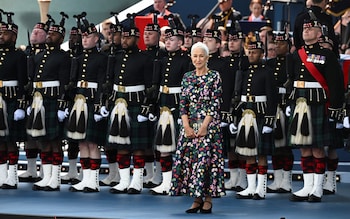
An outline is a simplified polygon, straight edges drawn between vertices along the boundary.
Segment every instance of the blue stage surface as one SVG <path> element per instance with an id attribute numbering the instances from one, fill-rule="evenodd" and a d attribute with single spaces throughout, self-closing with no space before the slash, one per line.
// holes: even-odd
<path id="1" fill-rule="evenodd" d="M 200 218 L 237 219 L 241 218 L 248 219 L 277 219 L 284 218 L 288 219 L 299 218 L 315 218 L 342 219 L 349 218 L 350 196 L 350 183 L 338 183 L 338 192 L 334 195 L 323 196 L 321 203 L 295 202 L 288 201 L 289 194 L 267 194 L 266 200 L 239 200 L 234 197 L 235 193 L 229 190 L 223 198 L 213 199 L 213 212 L 211 215 L 195 214 L 186 214 L 185 210 L 190 207 L 193 198 L 187 197 L 155 196 L 150 194 L 148 189 L 144 189 L 140 195 L 114 194 L 109 194 L 109 187 L 101 187 L 100 193 L 77 193 L 69 192 L 69 185 L 61 185 L 61 192 L 32 191 L 32 183 L 20 183 L 17 190 L 0 190 L 0 218 L 4 218 L 8 219 L 15 218 L 87 218 L 93 218 L 97 219 L 106 218 L 139 218 L 146 219 L 150 218 L 154 219 L 159 218 L 165 219 L 169 218 L 173 219 L 184 218 Z M 303 184 L 299 181 L 293 181 L 293 189 L 298 190 Z M 103 174 L 101 178 L 107 176 Z"/>

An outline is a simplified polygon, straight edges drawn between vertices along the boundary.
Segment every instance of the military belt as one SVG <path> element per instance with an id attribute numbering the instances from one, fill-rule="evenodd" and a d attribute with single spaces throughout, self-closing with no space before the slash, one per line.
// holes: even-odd
<path id="1" fill-rule="evenodd" d="M 9 87 L 18 86 L 18 82 L 17 80 L 5 81 L 0 80 L 0 87 Z"/>
<path id="2" fill-rule="evenodd" d="M 33 82 L 33 87 L 35 88 L 39 88 L 54 87 L 58 87 L 60 86 L 60 82 L 58 81 L 42 81 L 38 82 Z"/>
<path id="3" fill-rule="evenodd" d="M 181 87 L 174 87 L 160 86 L 159 92 L 160 91 L 162 93 L 170 94 L 181 93 Z"/>
<path id="4" fill-rule="evenodd" d="M 264 95 L 260 96 L 248 95 L 242 95 L 241 97 L 241 101 L 244 102 L 265 102 L 267 101 L 267 97 Z"/>
<path id="5" fill-rule="evenodd" d="M 321 84 L 319 82 L 315 82 L 299 81 L 294 81 L 293 85 L 294 85 L 295 88 L 322 88 Z"/>
<path id="6" fill-rule="evenodd" d="M 82 88 L 92 88 L 97 89 L 98 85 L 98 83 L 94 82 L 90 82 L 82 80 L 77 82 L 77 87 Z"/>
<path id="7" fill-rule="evenodd" d="M 143 85 L 130 86 L 126 86 L 118 85 L 114 84 L 113 87 L 113 88 L 115 91 L 124 93 L 135 92 L 143 91 L 145 90 L 145 86 Z"/>

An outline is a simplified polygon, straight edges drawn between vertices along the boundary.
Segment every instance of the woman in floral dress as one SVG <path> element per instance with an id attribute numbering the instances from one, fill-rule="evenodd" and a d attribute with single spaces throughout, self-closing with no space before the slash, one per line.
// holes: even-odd
<path id="1" fill-rule="evenodd" d="M 195 213 L 199 211 L 202 213 L 211 213 L 212 207 L 212 197 L 219 197 L 224 195 L 224 161 L 222 149 L 222 135 L 220 127 L 220 106 L 222 90 L 221 85 L 221 80 L 218 72 L 208 69 L 207 64 L 209 56 L 208 48 L 202 43 L 195 43 L 191 50 L 191 57 L 195 70 L 186 73 L 183 78 L 182 83 L 182 92 L 180 98 L 180 115 L 182 120 L 182 124 L 176 152 L 172 180 L 171 195 L 187 195 L 195 198 L 192 206 L 185 212 L 190 213 Z"/>

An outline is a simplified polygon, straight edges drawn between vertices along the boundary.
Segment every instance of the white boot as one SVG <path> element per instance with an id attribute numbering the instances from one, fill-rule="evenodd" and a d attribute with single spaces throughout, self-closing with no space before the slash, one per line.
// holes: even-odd
<path id="1" fill-rule="evenodd" d="M 282 180 L 279 191 L 281 193 L 290 193 L 292 190 L 292 170 L 288 171 L 282 170 Z"/>
<path id="2" fill-rule="evenodd" d="M 17 189 L 18 183 L 17 166 L 17 164 L 13 165 L 9 165 L 8 170 L 8 175 L 6 181 L 2 184 L 1 188 L 4 189 Z"/>
<path id="3" fill-rule="evenodd" d="M 69 168 L 68 173 L 62 176 L 61 179 L 62 183 L 67 183 L 71 182 L 72 179 L 76 179 L 78 178 L 77 163 L 77 159 L 71 159 L 67 162 L 69 163 Z"/>
<path id="4" fill-rule="evenodd" d="M 48 184 L 51 178 L 52 170 L 52 164 L 44 164 L 40 166 L 43 172 L 43 177 L 40 181 L 33 184 L 33 190 L 44 190 L 44 189 Z"/>
<path id="5" fill-rule="evenodd" d="M 248 185 L 246 189 L 242 191 L 237 193 L 236 196 L 237 199 L 252 199 L 256 189 L 256 175 L 258 174 L 247 174 L 247 177 Z"/>
<path id="6" fill-rule="evenodd" d="M 153 195 L 168 195 L 171 187 L 172 171 L 167 171 L 169 172 L 164 172 L 162 173 L 163 179 L 162 183 L 158 186 L 154 188 L 151 189 Z"/>
<path id="7" fill-rule="evenodd" d="M 5 164 L 0 164 L 0 186 L 2 186 L 3 185 L 7 178 L 7 174 L 8 172 L 7 167 L 7 163 L 3 163 Z"/>
<path id="8" fill-rule="evenodd" d="M 258 182 L 253 199 L 256 200 L 260 200 L 265 199 L 266 194 L 267 180 L 267 174 L 257 174 Z"/>
<path id="9" fill-rule="evenodd" d="M 60 190 L 61 180 L 61 165 L 52 165 L 52 173 L 51 178 L 48 184 L 47 185 L 44 190 L 47 191 L 58 191 Z"/>
<path id="10" fill-rule="evenodd" d="M 112 188 L 110 190 L 111 193 L 127 193 L 127 190 L 130 184 L 130 167 L 127 168 L 119 169 L 120 177 L 120 183 Z"/>
<path id="11" fill-rule="evenodd" d="M 270 193 L 279 193 L 279 189 L 281 188 L 282 179 L 283 177 L 283 173 L 282 169 L 276 169 L 278 170 L 274 170 L 273 175 L 274 173 L 274 180 L 271 184 L 267 186 L 267 192 Z"/>
<path id="12" fill-rule="evenodd" d="M 90 172 L 90 176 L 88 181 L 84 189 L 84 192 L 89 193 L 95 192 L 99 192 L 100 191 L 99 184 L 99 169 L 95 169 L 97 170 L 91 170 Z"/>
<path id="13" fill-rule="evenodd" d="M 37 179 L 38 175 L 37 173 L 36 158 L 28 158 L 27 161 L 27 170 L 23 173 L 18 176 L 20 181 L 23 182 L 33 182 Z"/>
<path id="14" fill-rule="evenodd" d="M 117 163 L 116 168 L 116 174 L 114 178 L 115 179 L 112 179 L 111 185 L 113 186 L 118 184 L 120 181 L 119 165 L 117 162 L 116 165 Z"/>
<path id="15" fill-rule="evenodd" d="M 314 184 L 312 189 L 309 195 L 308 201 L 311 202 L 320 202 L 323 194 L 323 188 L 324 174 L 314 174 Z"/>
<path id="16" fill-rule="evenodd" d="M 236 186 L 236 190 L 237 192 L 242 191 L 247 188 L 248 185 L 247 178 L 246 170 L 244 168 L 240 168 L 238 169 L 239 173 L 238 180 Z"/>
<path id="17" fill-rule="evenodd" d="M 225 183 L 225 189 L 228 190 L 235 190 L 237 182 L 238 182 L 239 172 L 238 168 L 233 168 L 235 169 L 229 169 L 230 173 L 230 177 L 228 181 L 226 182 Z"/>
<path id="18" fill-rule="evenodd" d="M 146 174 L 143 179 L 143 181 L 145 184 L 149 183 L 152 179 L 154 175 L 154 162 L 146 162 L 145 165 L 144 170 L 145 168 Z"/>
<path id="19" fill-rule="evenodd" d="M 134 168 L 133 172 L 133 176 L 130 184 L 128 188 L 128 194 L 140 194 L 142 190 L 143 186 L 143 168 Z"/>
<path id="20" fill-rule="evenodd" d="M 162 180 L 162 173 L 161 169 L 162 169 L 160 162 L 156 162 L 156 168 L 153 176 L 151 180 L 152 181 L 149 181 L 146 185 L 145 183 L 145 188 L 153 188 L 161 184 Z"/>
<path id="21" fill-rule="evenodd" d="M 109 171 L 108 176 L 99 182 L 99 185 L 102 186 L 110 186 L 113 181 L 115 178 L 118 171 L 118 163 L 116 162 L 114 163 L 109 163 Z"/>
<path id="22" fill-rule="evenodd" d="M 335 194 L 336 190 L 337 192 L 336 177 L 336 171 L 327 171 L 325 179 L 325 182 L 323 188 L 323 194 L 326 195 Z"/>
<path id="23" fill-rule="evenodd" d="M 90 180 L 90 175 L 91 169 L 83 169 L 83 177 L 81 181 L 81 182 L 78 183 L 72 186 L 71 186 L 69 190 L 73 192 L 82 192 L 87 185 L 89 180 Z"/>
<path id="24" fill-rule="evenodd" d="M 290 198 L 291 201 L 304 201 L 308 200 L 308 197 L 313 187 L 314 183 L 314 173 L 304 173 L 303 176 L 304 185 L 303 188 L 296 192 L 292 194 L 292 195 Z"/>

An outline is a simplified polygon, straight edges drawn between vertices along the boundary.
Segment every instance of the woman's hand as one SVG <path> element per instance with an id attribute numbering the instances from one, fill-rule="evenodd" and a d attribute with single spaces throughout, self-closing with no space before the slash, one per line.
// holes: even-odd
<path id="1" fill-rule="evenodd" d="M 207 130 L 207 126 L 202 124 L 200 128 L 196 134 L 195 132 L 195 135 L 197 138 L 206 136 L 208 131 Z"/>
<path id="2" fill-rule="evenodd" d="M 195 138 L 196 137 L 196 133 L 194 131 L 191 127 L 184 127 L 185 135 L 186 138 Z"/>

